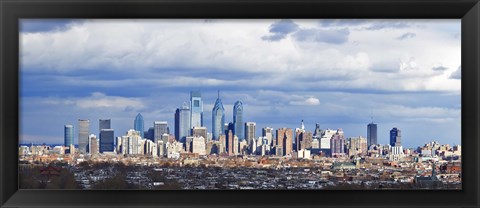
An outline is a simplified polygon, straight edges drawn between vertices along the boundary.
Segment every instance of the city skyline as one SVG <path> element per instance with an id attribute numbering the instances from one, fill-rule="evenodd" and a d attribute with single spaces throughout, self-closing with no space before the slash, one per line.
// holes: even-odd
<path id="1" fill-rule="evenodd" d="M 238 100 L 243 103 L 243 122 L 256 122 L 256 134 L 261 136 L 261 128 L 268 126 L 274 128 L 297 128 L 304 119 L 306 131 L 314 132 L 316 122 L 324 129 L 345 129 L 345 137 L 367 136 L 367 125 L 372 119 L 378 126 L 378 143 L 387 144 L 390 138 L 389 132 L 394 126 L 402 130 L 402 143 L 407 147 L 420 145 L 431 140 L 452 144 L 460 144 L 460 20 L 429 21 L 411 20 L 348 20 L 264 20 L 255 22 L 227 20 L 201 21 L 197 20 L 147 21 L 88 20 L 59 23 L 56 27 L 39 31 L 28 31 L 29 24 L 35 24 L 33 20 L 22 20 L 21 45 L 21 122 L 20 143 L 63 141 L 63 125 L 72 124 L 78 131 L 77 119 L 90 119 L 90 127 L 98 126 L 98 119 L 109 118 L 114 132 L 122 135 L 129 129 L 133 129 L 133 120 L 139 112 L 144 116 L 145 130 L 153 126 L 153 121 L 167 121 L 172 135 L 175 110 L 191 99 L 190 91 L 201 91 L 204 124 L 211 133 L 212 111 L 219 90 L 225 113 L 225 123 L 233 122 L 233 106 Z M 109 34 L 108 30 L 122 31 L 126 28 L 140 29 L 132 32 L 118 32 L 109 37 L 110 42 L 101 43 L 105 35 L 97 39 L 81 39 L 87 48 L 81 50 L 75 45 L 71 46 L 73 55 L 83 62 L 62 55 L 62 48 L 53 46 L 41 61 L 34 56 L 46 49 L 38 47 L 52 41 L 62 42 L 62 38 L 84 37 L 85 31 L 92 34 Z M 143 37 L 172 38 L 170 42 L 138 39 L 141 33 Z M 190 36 L 180 35 L 187 27 L 199 34 Z M 372 32 L 384 34 L 373 42 L 367 36 Z M 92 57 L 94 47 L 105 48 L 102 53 Z M 125 47 L 109 44 L 125 40 Z M 171 54 L 157 55 L 163 50 L 173 50 Z M 252 45 L 262 46 L 258 51 L 250 51 Z M 227 30 L 238 32 L 241 36 L 222 32 Z M 130 63 L 133 56 L 143 61 Z M 440 42 L 444 50 L 434 50 Z M 266 58 L 259 61 L 249 55 Z M 42 129 L 35 126 L 42 120 Z M 435 131 L 439 129 L 449 129 L 445 132 Z M 105 58 L 112 57 L 113 63 Z M 78 134 L 74 134 L 76 144 Z M 268 51 L 278 52 L 271 55 Z M 91 133 L 98 134 L 91 128 Z M 235 44 L 242 43 L 244 47 Z"/>

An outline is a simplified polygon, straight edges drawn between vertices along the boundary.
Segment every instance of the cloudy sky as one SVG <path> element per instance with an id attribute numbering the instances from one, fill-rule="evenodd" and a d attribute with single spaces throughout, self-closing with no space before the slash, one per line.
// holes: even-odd
<path id="1" fill-rule="evenodd" d="M 133 127 L 133 121 L 137 113 L 143 113 L 146 129 L 156 121 L 167 121 L 173 134 L 174 110 L 189 100 L 190 90 L 201 90 L 204 102 L 204 124 L 211 129 L 211 113 L 218 89 L 226 111 L 226 122 L 232 121 L 232 108 L 235 101 L 240 100 L 244 103 L 244 120 L 257 122 L 257 137 L 264 126 L 297 128 L 303 119 L 307 130 L 313 131 L 316 123 L 320 123 L 322 129 L 343 129 L 346 136 L 366 136 L 366 125 L 373 120 L 378 126 L 378 141 L 384 144 L 389 142 L 389 130 L 396 127 L 402 130 L 403 146 L 416 147 L 430 141 L 460 145 L 461 48 L 460 20 L 78 20 L 20 20 L 20 65 L 21 143 L 39 142 L 63 143 L 63 125 L 74 124 L 77 132 L 77 119 L 91 119 L 91 133 L 98 134 L 98 118 L 110 118 L 117 137 Z"/>

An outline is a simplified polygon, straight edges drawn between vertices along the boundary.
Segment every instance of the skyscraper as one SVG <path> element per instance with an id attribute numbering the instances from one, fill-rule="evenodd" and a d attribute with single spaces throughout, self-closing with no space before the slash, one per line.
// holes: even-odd
<path id="1" fill-rule="evenodd" d="M 112 129 L 101 129 L 100 134 L 100 144 L 99 149 L 100 153 L 107 152 L 113 152 L 115 147 L 114 144 L 114 130 Z"/>
<path id="2" fill-rule="evenodd" d="M 89 150 L 88 152 L 92 155 L 97 155 L 99 153 L 99 149 L 97 137 L 93 134 L 92 133 L 89 137 L 89 142 L 90 140 L 89 146 Z"/>
<path id="3" fill-rule="evenodd" d="M 273 135 L 273 128 L 269 127 L 266 127 L 262 129 L 262 137 L 265 137 L 267 140 L 268 145 L 272 145 Z"/>
<path id="4" fill-rule="evenodd" d="M 70 146 L 70 145 L 74 144 L 74 129 L 73 125 L 65 125 L 64 128 L 64 146 L 69 148 Z"/>
<path id="5" fill-rule="evenodd" d="M 401 130 L 396 128 L 395 126 L 390 132 L 390 145 L 393 146 L 401 146 Z"/>
<path id="6" fill-rule="evenodd" d="M 373 145 L 377 144 L 377 124 L 373 123 L 368 124 L 367 127 L 367 145 L 368 149 L 371 145 Z"/>
<path id="7" fill-rule="evenodd" d="M 277 138 L 277 155 L 279 154 L 278 151 L 279 149 L 281 152 L 280 154 L 284 156 L 287 155 L 291 155 L 293 148 L 293 130 L 290 128 L 280 128 L 278 129 L 277 130 L 276 136 Z"/>
<path id="8" fill-rule="evenodd" d="M 190 120 L 191 124 L 190 125 L 190 129 L 194 127 L 199 127 L 203 126 L 203 103 L 201 95 L 202 94 L 198 91 L 191 91 L 190 96 Z"/>
<path id="9" fill-rule="evenodd" d="M 256 139 L 256 123 L 254 122 L 246 122 L 245 125 L 245 139 L 246 139 L 248 144 L 249 144 L 254 140 Z"/>
<path id="10" fill-rule="evenodd" d="M 243 121 L 243 105 L 241 101 L 236 101 L 233 108 L 233 122 L 235 127 L 233 131 L 233 134 L 237 136 L 241 142 L 241 140 L 244 140 Z"/>
<path id="11" fill-rule="evenodd" d="M 78 131 L 79 136 L 78 137 L 78 143 L 79 153 L 82 154 L 86 154 L 89 142 L 89 120 L 82 119 L 78 119 L 79 130 Z"/>
<path id="12" fill-rule="evenodd" d="M 175 136 L 176 140 L 181 142 L 184 143 L 186 138 L 186 137 L 190 135 L 190 110 L 187 104 L 188 103 L 184 103 L 182 107 L 177 109 L 175 113 Z M 206 137 L 203 138 L 206 139 Z"/>
<path id="13" fill-rule="evenodd" d="M 321 137 L 322 131 L 320 127 L 320 124 L 318 123 L 316 123 L 315 128 L 315 132 L 314 130 L 313 136 L 315 136 L 319 138 Z"/>
<path id="14" fill-rule="evenodd" d="M 344 155 L 345 153 L 345 140 L 343 134 L 340 133 L 340 128 L 332 137 L 330 141 L 331 143 L 331 156 Z"/>
<path id="15" fill-rule="evenodd" d="M 111 129 L 111 119 L 99 119 L 99 135 L 101 131 L 103 129 Z"/>
<path id="16" fill-rule="evenodd" d="M 138 113 L 134 121 L 134 129 L 135 131 L 139 131 L 140 133 L 141 138 L 144 138 L 144 121 L 143 116 L 139 113 Z"/>
<path id="17" fill-rule="evenodd" d="M 154 142 L 157 143 L 157 142 L 162 140 L 162 135 L 164 134 L 168 134 L 168 123 L 165 121 L 155 121 L 154 124 Z"/>
<path id="18" fill-rule="evenodd" d="M 213 138 L 214 140 L 218 140 L 219 136 L 224 133 L 224 129 L 225 111 L 223 105 L 219 96 L 219 93 L 218 96 L 212 111 L 212 130 Z"/>

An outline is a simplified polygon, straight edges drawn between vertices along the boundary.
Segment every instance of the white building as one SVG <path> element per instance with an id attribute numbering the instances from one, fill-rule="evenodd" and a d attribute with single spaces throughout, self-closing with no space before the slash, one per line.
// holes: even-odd
<path id="1" fill-rule="evenodd" d="M 192 152 L 194 153 L 198 153 L 200 155 L 206 155 L 206 151 L 205 138 L 202 136 L 198 137 L 194 137 L 192 141 Z"/>

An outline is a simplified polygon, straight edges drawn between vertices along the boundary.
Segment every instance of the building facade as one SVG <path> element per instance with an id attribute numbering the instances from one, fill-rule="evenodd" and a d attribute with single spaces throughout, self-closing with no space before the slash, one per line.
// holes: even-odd
<path id="1" fill-rule="evenodd" d="M 256 139 L 256 123 L 254 122 L 246 122 L 245 125 L 245 138 L 247 141 L 247 143 L 250 143 L 253 142 L 251 141 Z"/>
<path id="2" fill-rule="evenodd" d="M 145 138 L 144 131 L 144 121 L 143 116 L 139 113 L 138 113 L 134 121 L 134 130 L 138 131 L 140 132 L 140 136 L 143 138 Z"/>
<path id="3" fill-rule="evenodd" d="M 89 120 L 83 119 L 79 119 L 78 122 L 79 127 L 78 130 L 78 150 L 80 154 L 86 154 L 88 150 L 89 138 L 89 133 L 90 135 L 89 128 L 89 124 L 90 124 Z"/>
<path id="4" fill-rule="evenodd" d="M 225 110 L 221 101 L 220 97 L 218 96 L 214 106 L 212 110 L 212 130 L 213 138 L 214 140 L 218 140 L 220 135 L 223 134 L 224 130 L 225 116 Z"/>
<path id="5" fill-rule="evenodd" d="M 199 127 L 204 126 L 203 123 L 203 103 L 201 93 L 198 91 L 191 91 L 190 96 L 190 129 L 194 127 Z"/>
<path id="6" fill-rule="evenodd" d="M 395 146 L 401 146 L 401 130 L 395 127 L 390 131 L 390 144 L 392 147 Z"/>
<path id="7" fill-rule="evenodd" d="M 155 143 L 160 140 L 162 140 L 163 133 L 164 134 L 168 134 L 168 123 L 165 121 L 155 121 L 154 124 L 154 141 Z M 166 143 L 165 140 L 164 142 Z"/>
<path id="8" fill-rule="evenodd" d="M 72 125 L 65 125 L 64 128 L 64 146 L 66 147 L 70 147 L 70 145 L 74 144 L 74 126 Z"/>
<path id="9" fill-rule="evenodd" d="M 177 109 L 175 113 L 175 139 L 181 142 L 185 142 L 186 137 L 190 135 L 190 109 L 187 104 L 188 103 L 184 103 L 182 107 Z"/>
<path id="10" fill-rule="evenodd" d="M 373 123 L 368 124 L 367 127 L 367 146 L 370 147 L 371 145 L 375 145 L 378 144 L 377 141 L 377 124 Z"/>
<path id="11" fill-rule="evenodd" d="M 99 148 L 100 153 L 109 152 L 113 152 L 115 147 L 114 144 L 114 130 L 112 129 L 101 129 L 100 134 L 100 150 Z"/>
<path id="12" fill-rule="evenodd" d="M 240 139 L 238 140 L 243 140 L 245 137 L 243 125 L 243 105 L 241 101 L 236 101 L 233 108 L 233 122 L 234 126 L 233 133 L 235 135 Z"/>

